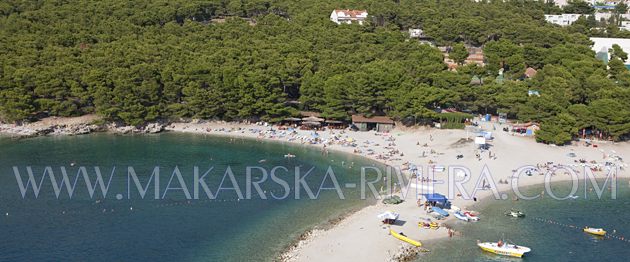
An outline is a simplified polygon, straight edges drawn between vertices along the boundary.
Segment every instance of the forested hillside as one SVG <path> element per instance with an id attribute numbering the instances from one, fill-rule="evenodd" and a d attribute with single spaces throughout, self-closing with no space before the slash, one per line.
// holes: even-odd
<path id="1" fill-rule="evenodd" d="M 477 3 L 467 0 L 416 1 L 368 0 L 343 1 L 333 0 L 161 0 L 157 1 L 139 0 L 57 0 L 37 1 L 5 0 L 0 3 L 0 114 L 3 121 L 18 122 L 45 116 L 70 116 L 96 112 L 109 120 L 135 125 L 159 119 L 198 118 L 208 119 L 276 121 L 297 114 L 298 110 L 319 111 L 325 118 L 346 120 L 354 113 L 370 115 L 385 114 L 398 119 L 435 119 L 435 108 L 455 108 L 476 113 L 508 112 L 510 118 L 543 123 L 538 140 L 563 144 L 584 128 L 598 129 L 617 141 L 630 134 L 630 74 L 623 64 L 628 55 L 618 49 L 609 69 L 592 52 L 587 34 L 602 34 L 601 29 L 591 29 L 595 24 L 583 20 L 568 28 L 546 24 L 543 12 L 558 12 L 557 7 L 537 1 L 496 1 Z M 449 71 L 438 49 L 408 38 L 407 28 L 421 28 L 441 46 L 457 46 L 461 43 L 483 47 L 488 64 L 484 67 L 460 66 L 456 72 Z M 366 9 L 370 15 L 367 25 L 337 25 L 329 20 L 332 9 Z M 539 70 L 534 78 L 521 81 L 527 66 Z M 471 84 L 472 76 L 479 76 L 485 84 Z M 503 81 L 496 81 L 500 67 L 505 70 Z M 541 96 L 528 96 L 528 90 L 538 90 Z"/>

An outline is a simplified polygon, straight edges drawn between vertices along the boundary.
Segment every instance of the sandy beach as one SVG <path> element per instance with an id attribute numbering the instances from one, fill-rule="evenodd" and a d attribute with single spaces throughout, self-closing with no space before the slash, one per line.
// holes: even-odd
<path id="1" fill-rule="evenodd" d="M 271 127 L 228 123 L 211 122 L 194 124 L 184 123 L 171 124 L 165 128 L 170 131 L 237 136 L 304 144 L 327 149 L 356 154 L 396 167 L 404 167 L 409 163 L 422 167 L 425 175 L 429 165 L 451 166 L 456 165 L 465 166 L 471 170 L 470 179 L 464 186 L 468 193 L 472 192 L 485 166 L 495 181 L 502 180 L 510 181 L 514 170 L 526 165 L 541 165 L 540 171 L 545 172 L 542 164 L 551 163 L 550 167 L 558 164 L 571 166 L 581 174 L 582 166 L 576 162 L 579 158 L 588 161 L 585 165 L 594 162 L 601 166 L 611 156 L 616 155 L 624 159 L 630 156 L 630 144 L 609 142 L 595 143 L 597 147 L 587 146 L 582 142 L 562 147 L 537 143 L 532 138 L 515 135 L 502 131 L 499 123 L 480 123 L 480 127 L 493 133 L 494 138 L 488 151 L 479 152 L 471 139 L 476 136 L 473 132 L 462 130 L 442 130 L 425 128 L 403 129 L 396 129 L 389 134 L 335 130 L 317 132 L 321 142 L 316 144 L 309 143 L 312 131 L 301 130 L 289 131 L 269 131 Z M 443 227 L 438 230 L 418 229 L 417 222 L 424 218 L 429 217 L 422 207 L 418 207 L 414 190 L 408 193 L 406 201 L 398 205 L 387 205 L 380 203 L 367 207 L 347 217 L 329 230 L 314 230 L 310 236 L 281 256 L 284 261 L 319 261 L 323 256 L 328 261 L 347 261 L 351 260 L 374 261 L 389 261 L 411 246 L 396 239 L 389 235 L 389 226 L 382 225 L 376 217 L 379 213 L 389 210 L 399 213 L 404 224 L 390 226 L 398 232 L 403 232 L 412 239 L 423 241 L 448 237 L 448 230 Z M 544 175 L 535 174 L 531 176 L 521 175 L 518 180 L 518 187 L 544 183 Z M 451 200 L 452 204 L 465 210 L 476 201 L 456 197 Z M 479 190 L 475 196 L 479 201 L 495 201 L 491 190 Z M 551 178 L 553 182 L 572 179 L 570 175 L 557 173 Z M 434 185 L 435 192 L 447 194 L 449 185 L 445 184 Z M 511 192 L 511 184 L 496 184 L 497 191 Z M 435 173 L 435 179 L 446 180 L 448 171 Z M 620 171 L 618 177 L 629 177 L 626 171 Z M 506 201 L 513 201 L 514 194 L 508 193 Z M 348 146 L 348 141 L 353 141 L 356 147 Z M 594 173 L 602 177 L 603 171 Z M 409 172 L 404 172 L 405 176 L 410 177 Z M 459 160 L 456 155 L 464 155 Z M 570 153 L 576 154 L 571 158 Z"/>
<path id="2" fill-rule="evenodd" d="M 448 167 L 458 165 L 470 169 L 469 181 L 462 185 L 471 194 L 485 166 L 495 181 L 506 180 L 507 184 L 495 184 L 498 191 L 511 192 L 511 180 L 514 170 L 526 165 L 538 165 L 543 173 L 543 165 L 550 163 L 549 167 L 559 164 L 572 166 L 581 174 L 583 165 L 602 165 L 614 155 L 626 160 L 630 155 L 629 143 L 595 142 L 598 147 L 586 146 L 584 141 L 561 147 L 536 143 L 533 138 L 516 135 L 502 131 L 502 126 L 497 123 L 480 122 L 480 128 L 493 133 L 493 138 L 488 151 L 479 151 L 473 140 L 475 132 L 471 130 L 442 130 L 422 127 L 410 128 L 396 128 L 391 133 L 361 132 L 342 130 L 327 130 L 314 133 L 308 130 L 280 130 L 274 126 L 220 122 L 197 122 L 193 123 L 172 123 L 163 127 L 165 131 L 239 137 L 307 145 L 324 150 L 334 150 L 362 156 L 393 167 L 405 168 L 415 164 L 421 171 L 421 176 L 428 176 L 428 167 L 434 165 L 444 166 L 447 170 L 435 173 L 435 180 L 448 180 Z M 404 233 L 410 238 L 421 241 L 448 237 L 448 231 L 444 226 L 437 230 L 418 229 L 417 222 L 429 217 L 423 207 L 419 207 L 413 189 L 402 204 L 386 205 L 380 202 L 349 215 L 328 230 L 315 229 L 307 237 L 285 252 L 279 259 L 287 261 L 320 261 L 324 256 L 327 261 L 391 261 L 411 249 L 409 245 L 389 235 L 389 226 L 383 225 L 375 216 L 387 210 L 399 213 L 401 222 L 391 226 L 393 230 Z M 543 183 L 544 176 L 537 174 L 530 176 L 519 176 L 518 187 Z M 465 210 L 475 202 L 472 198 L 467 199 L 457 196 L 450 199 L 453 205 Z M 494 201 L 491 190 L 479 190 L 474 197 L 480 201 Z M 449 187 L 448 183 L 433 185 L 434 191 L 447 195 Z M 87 123 L 96 120 L 91 117 L 72 119 L 72 124 Z M 551 181 L 570 180 L 570 175 L 557 173 Z M 27 134 L 29 126 L 16 129 L 5 128 L 3 132 L 19 131 Z M 513 201 L 514 193 L 508 193 L 505 201 Z M 628 171 L 620 171 L 618 177 L 628 177 Z M 38 128 L 45 128 L 46 123 L 33 124 Z M 445 220 L 437 221 L 441 224 L 455 218 L 450 217 Z M 68 125 L 60 120 L 53 125 Z M 411 177 L 410 171 L 403 171 L 407 178 Z M 604 172 L 594 172 L 601 177 Z M 585 164 L 576 161 L 585 160 Z"/>

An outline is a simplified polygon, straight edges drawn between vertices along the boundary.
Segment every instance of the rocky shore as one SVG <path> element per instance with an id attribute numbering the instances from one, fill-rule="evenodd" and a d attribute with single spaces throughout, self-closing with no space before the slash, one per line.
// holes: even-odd
<path id="1" fill-rule="evenodd" d="M 103 123 L 98 116 L 91 115 L 86 116 L 65 118 L 57 117 L 46 118 L 36 122 L 19 125 L 14 124 L 0 123 L 0 133 L 16 137 L 30 137 L 50 135 L 80 135 L 98 132 L 109 132 L 119 134 L 131 134 L 136 133 L 140 134 L 157 133 L 164 131 L 167 124 L 159 122 L 149 123 L 139 127 L 133 126 L 129 126 L 118 123 Z"/>

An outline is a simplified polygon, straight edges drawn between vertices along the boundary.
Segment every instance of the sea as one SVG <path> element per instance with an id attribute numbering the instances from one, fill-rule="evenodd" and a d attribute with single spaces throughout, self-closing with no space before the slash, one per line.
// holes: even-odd
<path id="1" fill-rule="evenodd" d="M 366 171 L 362 180 L 362 168 L 384 168 L 364 158 L 335 152 L 324 154 L 320 149 L 294 144 L 202 135 L 166 133 L 154 135 L 126 135 L 96 134 L 80 136 L 58 136 L 21 139 L 0 136 L 0 232 L 3 239 L 0 243 L 0 261 L 273 261 L 304 232 L 317 226 L 329 226 L 338 218 L 375 202 L 361 181 L 379 181 L 375 174 Z M 418 261 L 625 261 L 630 255 L 630 190 L 628 180 L 619 180 L 615 200 L 608 190 L 599 199 L 581 183 L 575 199 L 556 201 L 547 195 L 539 200 L 482 201 L 472 209 L 480 212 L 481 221 L 472 223 L 457 221 L 447 222 L 458 232 L 458 236 L 424 243 L 424 248 L 431 251 L 418 257 Z M 502 257 L 484 252 L 477 248 L 476 241 L 496 241 L 501 238 L 531 248 L 532 252 L 521 259 Z M 607 229 L 610 235 L 602 238 L 585 234 L 581 229 L 585 225 Z M 571 183 L 553 183 L 552 188 L 557 196 L 566 196 L 570 193 Z M 505 216 L 504 212 L 513 208 L 521 210 L 527 215 L 518 219 Z M 520 190 L 527 195 L 540 194 L 544 186 L 532 186 Z M 340 197 L 333 181 L 337 182 L 344 199 Z"/>
<path id="2" fill-rule="evenodd" d="M 557 200 L 546 194 L 540 198 L 530 201 L 509 199 L 505 200 L 485 200 L 472 208 L 480 213 L 481 221 L 468 223 L 460 220 L 448 224 L 459 233 L 453 238 L 429 242 L 425 246 L 431 251 L 419 257 L 417 261 L 628 261 L 630 256 L 630 186 L 628 179 L 619 179 L 615 196 L 606 186 L 600 198 L 595 190 L 591 191 L 592 185 L 584 180 L 577 182 L 578 190 L 573 195 L 576 199 Z M 476 246 L 477 240 L 484 242 L 497 242 L 500 238 L 519 245 L 533 249 L 522 258 L 504 257 L 482 251 Z M 558 198 L 570 197 L 573 186 L 573 182 L 559 182 L 551 184 L 551 191 Z M 583 232 L 585 226 L 607 229 L 608 234 L 604 237 L 593 236 Z M 534 196 L 546 189 L 544 185 L 526 186 L 521 191 L 527 196 Z M 522 218 L 506 217 L 505 212 L 512 209 L 522 210 L 526 215 Z M 604 180 L 598 182 L 601 189 Z"/>
<path id="3" fill-rule="evenodd" d="M 320 150 L 306 146 L 249 139 L 187 134 L 165 133 L 154 135 L 126 135 L 96 134 L 80 136 L 61 136 L 20 139 L 0 137 L 0 232 L 3 239 L 0 243 L 0 261 L 273 261 L 304 232 L 316 226 L 327 226 L 337 218 L 375 202 L 367 187 L 361 188 L 361 170 L 365 167 L 383 167 L 367 159 L 347 154 L 332 152 L 325 154 Z M 367 170 L 362 181 L 373 180 L 377 175 Z M 97 184 L 99 172 L 103 183 Z M 108 193 L 103 195 L 102 185 Z"/>

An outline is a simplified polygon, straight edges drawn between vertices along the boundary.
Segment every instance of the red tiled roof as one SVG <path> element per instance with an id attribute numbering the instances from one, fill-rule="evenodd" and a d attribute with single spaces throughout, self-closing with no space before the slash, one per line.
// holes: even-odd
<path id="1" fill-rule="evenodd" d="M 529 78 L 533 77 L 537 74 L 537 70 L 534 69 L 530 67 L 528 67 L 525 72 L 525 75 Z"/>

